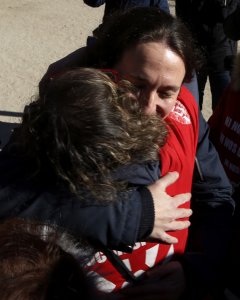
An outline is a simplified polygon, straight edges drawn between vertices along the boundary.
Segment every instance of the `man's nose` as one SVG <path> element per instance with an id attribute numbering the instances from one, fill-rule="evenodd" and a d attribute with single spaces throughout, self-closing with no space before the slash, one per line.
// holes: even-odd
<path id="1" fill-rule="evenodd" d="M 161 105 L 160 104 L 159 98 L 157 94 L 158 93 L 153 92 L 146 95 L 145 96 L 145 113 L 149 115 L 153 115 L 157 113 L 157 106 Z"/>

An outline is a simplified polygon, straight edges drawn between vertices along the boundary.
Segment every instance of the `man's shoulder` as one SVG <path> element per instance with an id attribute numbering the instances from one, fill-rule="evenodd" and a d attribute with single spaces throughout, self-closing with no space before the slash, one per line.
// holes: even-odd
<path id="1" fill-rule="evenodd" d="M 51 78 L 56 76 L 61 73 L 74 68 L 80 67 L 86 64 L 87 48 L 88 47 L 82 47 L 55 62 L 51 63 L 48 68 L 46 72 L 43 76 L 39 83 L 39 91 L 40 95 L 43 93 L 48 83 Z"/>
<path id="2" fill-rule="evenodd" d="M 55 74 L 64 70 L 69 69 L 76 67 L 80 67 L 84 62 L 87 47 L 81 47 L 73 52 L 55 62 L 49 65 L 47 72 L 44 76 L 49 75 L 47 76 L 51 76 L 51 74 Z"/>

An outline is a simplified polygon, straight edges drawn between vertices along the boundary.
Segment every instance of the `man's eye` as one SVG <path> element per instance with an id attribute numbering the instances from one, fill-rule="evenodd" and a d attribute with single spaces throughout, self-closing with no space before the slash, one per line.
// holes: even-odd
<path id="1" fill-rule="evenodd" d="M 171 91 L 168 91 L 164 92 L 159 91 L 158 94 L 159 97 L 163 99 L 166 99 L 171 98 L 175 96 L 175 92 Z"/>
<path id="2" fill-rule="evenodd" d="M 171 93 L 163 92 L 158 92 L 158 96 L 161 98 L 165 99 L 168 98 L 169 98 L 173 95 Z"/>

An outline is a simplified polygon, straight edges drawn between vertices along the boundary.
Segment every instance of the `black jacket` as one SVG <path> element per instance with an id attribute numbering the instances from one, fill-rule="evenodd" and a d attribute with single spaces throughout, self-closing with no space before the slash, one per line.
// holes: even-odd
<path id="1" fill-rule="evenodd" d="M 84 190 L 79 192 L 85 200 L 80 199 L 68 191 L 63 184 L 58 184 L 53 174 L 48 170 L 44 170 L 36 176 L 31 176 L 34 172 L 32 162 L 19 156 L 11 155 L 6 148 L 0 154 L 0 219 L 12 217 L 20 217 L 53 223 L 63 227 L 69 230 L 76 236 L 85 236 L 92 241 L 117 249 L 122 249 L 123 245 L 133 245 L 137 240 L 141 240 L 147 237 L 151 232 L 153 228 L 154 216 L 154 209 L 151 195 L 148 189 L 143 187 L 156 181 L 159 177 L 159 162 L 150 162 L 140 165 L 133 165 L 119 168 L 118 172 L 115 172 L 114 177 L 119 180 L 124 180 L 129 182 L 129 189 L 125 192 L 119 192 L 118 198 L 114 203 L 108 204 L 102 202 L 96 201 L 90 193 Z"/>

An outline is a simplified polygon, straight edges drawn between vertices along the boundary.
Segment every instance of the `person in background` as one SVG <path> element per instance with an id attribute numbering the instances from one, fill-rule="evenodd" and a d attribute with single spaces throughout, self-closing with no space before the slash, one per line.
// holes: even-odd
<path id="1" fill-rule="evenodd" d="M 210 127 L 210 137 L 215 146 L 218 151 L 219 155 L 229 179 L 232 184 L 234 191 L 233 195 L 236 205 L 233 222 L 232 231 L 232 239 L 230 247 L 229 254 L 227 261 L 226 280 L 227 294 L 230 290 L 236 297 L 240 298 L 239 278 L 235 275 L 240 267 L 239 251 L 240 243 L 240 166 L 240 108 L 239 104 L 240 98 L 240 54 L 238 54 L 236 59 L 231 82 L 225 91 L 217 107 L 214 111 L 208 122 Z M 240 38 L 239 31 L 237 28 L 233 28 L 236 32 L 234 36 Z"/>
<path id="2" fill-rule="evenodd" d="M 51 300 L 55 299 L 62 300 L 111 300 L 128 299 L 111 294 L 101 293 L 96 289 L 96 278 L 92 275 L 87 273 L 84 266 L 94 253 L 94 247 L 82 238 L 75 238 L 64 229 L 58 226 L 51 224 L 17 218 L 11 218 L 0 223 L 0 278 L 1 300 Z M 159 281 L 169 279 L 169 269 L 167 274 L 165 265 L 162 279 L 159 274 Z M 156 278 L 149 273 L 148 280 L 151 282 L 152 286 L 156 285 Z M 172 262 L 173 265 L 172 272 L 177 273 L 178 271 Z M 163 299 L 169 299 L 168 295 Z M 150 280 L 152 276 L 155 281 Z"/>
<path id="3" fill-rule="evenodd" d="M 179 20 L 155 8 L 134 8 L 117 16 L 113 16 L 107 20 L 97 41 L 92 47 L 82 48 L 51 65 L 40 83 L 40 93 L 44 93 L 49 81 L 60 72 L 72 67 L 87 66 L 98 68 L 113 68 L 130 81 L 140 90 L 140 102 L 148 115 L 158 114 L 164 117 L 169 114 L 177 98 L 185 99 L 184 104 L 192 96 L 182 83 L 191 80 L 193 69 L 196 69 L 196 59 L 192 52 L 193 44 L 186 29 Z M 208 128 L 200 113 L 199 119 L 200 123 L 197 150 L 195 170 L 193 179 L 191 204 L 194 212 L 188 242 L 187 252 L 185 258 L 187 262 L 185 268 L 189 267 L 190 280 L 189 287 L 195 295 L 191 299 L 200 299 L 206 287 L 211 290 L 215 288 L 222 270 L 222 262 L 225 257 L 233 203 L 231 196 L 231 186 L 227 178 L 215 149 L 209 141 L 208 136 Z M 179 152 L 175 151 L 176 147 L 172 147 L 171 155 L 174 159 L 172 161 L 171 170 L 180 171 L 180 179 L 171 188 L 175 189 L 177 195 L 187 183 L 185 179 L 191 177 L 181 176 L 183 164 L 178 162 Z M 179 134 L 177 140 L 182 142 L 180 148 L 189 144 L 188 135 Z M 167 204 L 164 200 L 166 194 L 159 194 L 158 202 L 160 207 Z M 162 166 L 168 162 L 164 158 L 160 158 Z M 188 150 L 181 152 L 187 155 Z M 180 123 L 181 118 L 176 118 Z"/>
<path id="4" fill-rule="evenodd" d="M 238 54 L 235 64 L 231 83 L 227 88 L 224 93 L 217 107 L 214 111 L 208 122 L 210 129 L 210 137 L 216 148 L 219 154 L 227 175 L 234 188 L 234 195 L 236 196 L 236 200 L 240 198 L 240 152 L 239 133 L 240 115 L 238 107 L 239 107 L 240 87 L 240 55 Z M 236 201 L 236 205 L 238 206 L 238 201 Z"/>
<path id="5" fill-rule="evenodd" d="M 105 4 L 104 14 L 103 16 L 103 20 L 104 22 L 106 18 L 114 13 L 119 10 L 125 10 L 134 7 L 156 7 L 163 10 L 168 13 L 170 13 L 168 2 L 167 0 L 119 0 L 121 1 L 115 0 L 84 0 L 84 3 L 92 7 L 98 7 L 104 4 Z"/>
<path id="6" fill-rule="evenodd" d="M 1 300 L 50 300 L 54 299 L 63 300 L 92 300 L 102 299 L 98 294 L 95 285 L 95 279 L 87 275 L 83 268 L 84 262 L 89 259 L 93 250 L 85 241 L 76 240 L 61 228 L 48 224 L 28 221 L 20 219 L 10 219 L 0 223 L 0 278 Z"/>
<path id="7" fill-rule="evenodd" d="M 239 30 L 240 26 L 240 2 L 235 10 L 235 11 L 226 18 L 224 22 L 224 31 L 227 37 L 235 41 L 236 41 L 240 40 L 240 34 Z"/>
<path id="8" fill-rule="evenodd" d="M 205 88 L 208 77 L 209 79 L 212 98 L 212 109 L 214 110 L 224 90 L 229 83 L 231 78 L 232 63 L 237 51 L 237 43 L 226 36 L 223 28 L 224 21 L 236 8 L 240 2 L 239 0 L 194 0 L 176 0 L 176 14 L 188 27 L 191 31 L 199 47 L 202 51 L 205 61 L 201 69 L 197 73 L 199 92 L 199 101 L 200 109 L 202 109 Z"/>
<path id="9" fill-rule="evenodd" d="M 106 18 L 118 11 L 123 11 L 133 7 L 157 7 L 167 12 L 168 13 L 170 13 L 168 2 L 167 0 L 84 0 L 84 3 L 92 7 L 98 7 L 104 4 L 105 4 L 105 6 L 103 18 L 103 23 L 106 19 Z M 94 38 L 98 36 L 98 33 L 101 29 L 101 25 L 93 31 Z"/>

